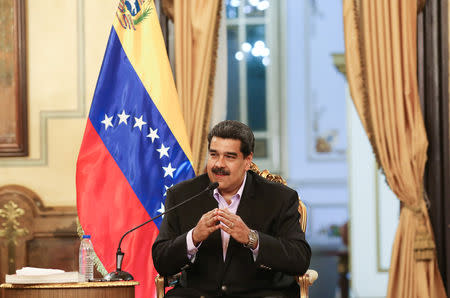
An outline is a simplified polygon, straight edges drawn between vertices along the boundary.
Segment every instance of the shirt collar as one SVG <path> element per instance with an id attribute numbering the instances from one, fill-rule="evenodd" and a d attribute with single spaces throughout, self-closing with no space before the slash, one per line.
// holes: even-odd
<path id="1" fill-rule="evenodd" d="M 240 187 L 235 195 L 232 196 L 234 197 L 241 198 L 242 196 L 243 191 L 246 181 L 247 175 L 247 171 L 244 176 L 244 178 L 242 183 Z M 216 199 L 220 196 L 221 196 L 218 190 L 218 188 L 215 188 L 213 194 Z"/>

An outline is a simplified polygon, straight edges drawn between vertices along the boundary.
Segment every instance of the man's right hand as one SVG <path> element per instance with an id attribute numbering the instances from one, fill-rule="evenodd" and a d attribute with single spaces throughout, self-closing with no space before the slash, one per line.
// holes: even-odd
<path id="1" fill-rule="evenodd" d="M 193 230 L 192 235 L 192 239 L 195 246 L 199 246 L 197 245 L 208 238 L 210 234 L 219 229 L 220 225 L 217 219 L 218 215 L 218 209 L 216 208 L 204 214 L 203 214 L 196 226 Z"/>

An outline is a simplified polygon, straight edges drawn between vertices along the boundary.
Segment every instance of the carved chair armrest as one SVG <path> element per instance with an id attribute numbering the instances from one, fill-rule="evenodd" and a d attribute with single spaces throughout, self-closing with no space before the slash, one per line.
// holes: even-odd
<path id="1" fill-rule="evenodd" d="M 161 298 L 164 297 L 165 287 L 164 282 L 165 284 L 165 280 L 163 276 L 161 276 L 158 274 L 155 278 L 156 292 L 157 298 Z"/>
<path id="2" fill-rule="evenodd" d="M 305 274 L 301 276 L 296 276 L 298 285 L 299 283 L 300 288 L 301 298 L 305 298 L 309 297 L 309 286 L 311 286 L 315 281 L 318 277 L 318 275 L 317 271 L 309 269 Z"/>
<path id="3" fill-rule="evenodd" d="M 164 297 L 165 291 L 165 287 L 170 287 L 174 286 L 178 283 L 181 276 L 181 272 L 171 276 L 165 277 L 158 274 L 155 278 L 156 291 L 157 293 L 157 298 L 160 298 Z"/>

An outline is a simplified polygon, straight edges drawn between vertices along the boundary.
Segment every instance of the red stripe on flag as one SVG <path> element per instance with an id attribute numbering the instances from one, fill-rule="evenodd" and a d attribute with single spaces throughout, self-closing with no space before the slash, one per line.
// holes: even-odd
<path id="1" fill-rule="evenodd" d="M 149 219 L 148 214 L 137 197 L 120 169 L 104 145 L 98 134 L 88 119 L 84 136 L 77 162 L 77 174 L 76 178 L 77 188 L 77 206 L 80 223 L 85 233 L 90 235 L 96 253 L 108 272 L 115 271 L 115 256 L 120 238 L 125 232 Z M 151 247 L 158 233 L 156 225 L 150 223 L 126 236 L 122 243 L 122 250 L 125 254 L 122 269 L 132 274 L 135 280 L 141 283 L 136 289 L 136 296 L 139 297 L 138 292 L 145 293 L 154 293 L 154 278 L 157 274 L 153 266 L 151 254 Z M 134 247 L 136 251 L 130 251 L 128 247 Z"/>

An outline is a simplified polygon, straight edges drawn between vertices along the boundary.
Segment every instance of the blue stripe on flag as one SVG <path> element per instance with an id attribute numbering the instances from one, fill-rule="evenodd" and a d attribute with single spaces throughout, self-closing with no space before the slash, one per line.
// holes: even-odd
<path id="1" fill-rule="evenodd" d="M 160 213 L 163 208 L 167 188 L 181 181 L 194 177 L 194 172 L 190 162 L 153 102 L 123 50 L 121 43 L 113 27 L 112 28 L 101 70 L 99 76 L 89 117 L 92 124 L 133 189 L 139 199 L 151 217 Z M 162 219 L 160 217 L 155 223 L 159 227 Z M 156 69 L 149 69 L 146 71 L 159 71 Z"/>

